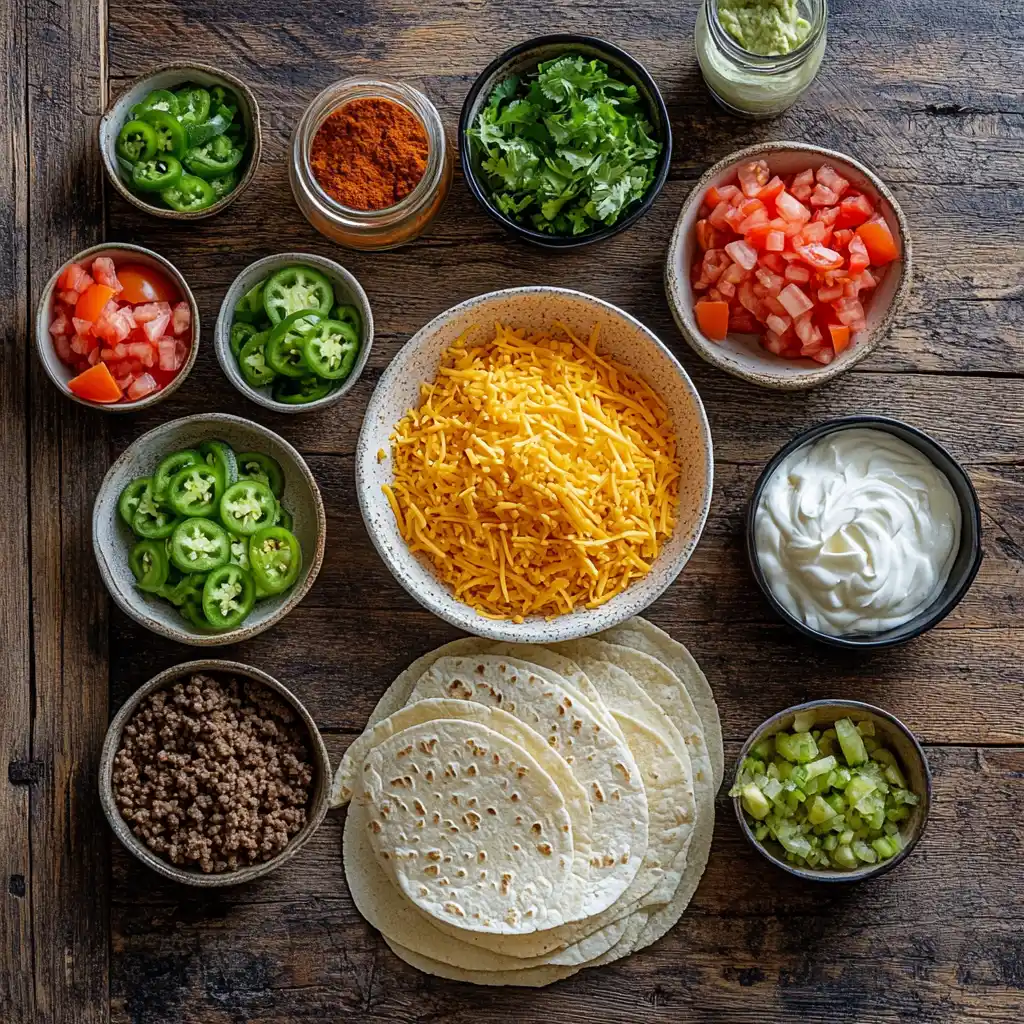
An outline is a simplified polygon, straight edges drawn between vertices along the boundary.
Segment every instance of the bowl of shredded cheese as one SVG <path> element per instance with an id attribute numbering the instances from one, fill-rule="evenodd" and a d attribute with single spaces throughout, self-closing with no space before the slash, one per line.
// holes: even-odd
<path id="1" fill-rule="evenodd" d="M 460 303 L 426 325 L 400 351 L 381 378 L 368 406 L 357 449 L 357 488 L 362 515 L 375 546 L 398 581 L 427 609 L 466 631 L 501 641 L 552 642 L 587 636 L 639 614 L 676 580 L 699 540 L 710 505 L 713 477 L 712 441 L 702 402 L 687 373 L 660 340 L 640 322 L 611 304 L 576 290 L 525 286 L 489 293 Z"/>

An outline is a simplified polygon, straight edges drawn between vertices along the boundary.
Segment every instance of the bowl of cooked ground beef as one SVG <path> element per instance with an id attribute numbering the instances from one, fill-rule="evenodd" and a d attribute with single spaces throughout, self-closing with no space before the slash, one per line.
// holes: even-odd
<path id="1" fill-rule="evenodd" d="M 100 797 L 108 822 L 125 847 L 148 866 L 168 878 L 193 886 L 214 887 L 243 883 L 265 875 L 293 857 L 321 824 L 328 808 L 331 774 L 327 751 L 315 723 L 300 701 L 276 679 L 250 666 L 223 660 L 197 660 L 168 669 L 144 685 L 118 711 L 107 733 L 100 762 Z"/>

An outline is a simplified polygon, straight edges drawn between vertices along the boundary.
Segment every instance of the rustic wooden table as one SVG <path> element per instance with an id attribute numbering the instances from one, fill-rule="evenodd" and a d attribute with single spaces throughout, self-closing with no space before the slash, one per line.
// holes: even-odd
<path id="1" fill-rule="evenodd" d="M 817 83 L 792 112 L 770 124 L 742 124 L 712 106 L 695 63 L 691 40 L 697 0 L 519 0 L 363 0 L 345 4 L 148 0 L 11 1 L 0 6 L 0 331 L 0 536 L 7 564 L 0 592 L 0 739 L 9 779 L 0 785 L 0 1019 L 11 1024 L 218 1024 L 332 1021 L 852 1021 L 1021 1021 L 1024 1012 L 1024 689 L 1021 684 L 1024 544 L 1024 106 L 1020 9 L 1015 0 L 833 0 L 828 56 Z M 579 287 L 627 308 L 671 344 L 698 385 L 711 419 L 717 456 L 715 501 L 704 539 L 684 574 L 649 614 L 693 650 L 716 690 L 730 759 L 749 730 L 779 707 L 829 694 L 865 699 L 892 709 L 926 742 L 936 782 L 931 827 L 918 851 L 894 873 L 850 892 L 822 892 L 788 880 L 745 846 L 723 799 L 709 869 L 683 921 L 662 942 L 632 959 L 541 991 L 479 990 L 422 976 L 399 962 L 353 909 L 342 875 L 339 817 L 332 816 L 297 860 L 264 883 L 207 896 L 164 884 L 113 845 L 95 794 L 95 767 L 110 711 L 147 678 L 193 652 L 152 636 L 111 609 L 92 558 L 88 521 L 96 486 L 113 456 L 147 428 L 172 417 L 216 408 L 258 418 L 305 452 L 323 490 L 329 517 L 327 560 L 311 595 L 282 625 L 227 653 L 278 674 L 308 703 L 338 756 L 389 681 L 414 657 L 453 636 L 448 626 L 420 609 L 392 579 L 369 545 L 355 502 L 352 455 L 364 405 L 382 369 L 419 325 L 455 302 L 500 286 L 539 283 Z M 669 182 L 647 218 L 614 241 L 567 256 L 546 255 L 513 242 L 478 209 L 459 177 L 431 235 L 393 254 L 340 252 L 305 224 L 288 191 L 285 157 L 290 130 L 315 92 L 344 75 L 377 74 L 413 80 L 431 93 L 451 131 L 470 81 L 501 48 L 554 29 L 594 32 L 626 47 L 649 66 L 668 100 L 676 141 Z M 916 257 L 914 293 L 890 338 L 854 373 L 822 391 L 780 396 L 740 384 L 696 360 L 673 325 L 662 290 L 662 259 L 678 208 L 704 167 L 742 144 L 766 139 L 803 139 L 850 152 L 874 167 L 893 188 L 910 218 Z M 800 642 L 773 620 L 746 574 L 740 533 L 744 503 L 761 464 L 797 430 L 827 416 L 864 411 L 892 414 L 931 431 L 968 466 L 983 504 L 986 560 L 971 594 L 937 630 L 905 648 L 867 658 L 825 653 Z M 205 325 L 196 371 L 172 401 L 147 414 L 115 418 L 81 410 L 54 391 L 31 353 L 30 322 L 40 288 L 57 264 L 103 237 L 151 245 L 177 263 L 197 293 Z M 226 214 L 191 227 L 143 216 L 104 187 L 95 141 L 97 116 L 128 79 L 156 64 L 195 55 L 248 79 L 263 105 L 266 147 L 255 187 Z M 220 300 L 232 277 L 251 260 L 286 249 L 338 257 L 367 287 L 379 329 L 371 365 L 348 401 L 323 415 L 275 419 L 239 397 L 216 367 L 210 337 Z"/>

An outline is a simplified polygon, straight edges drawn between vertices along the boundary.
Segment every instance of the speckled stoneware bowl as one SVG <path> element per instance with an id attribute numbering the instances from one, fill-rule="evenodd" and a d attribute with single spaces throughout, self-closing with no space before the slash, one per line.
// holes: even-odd
<path id="1" fill-rule="evenodd" d="M 320 569 L 324 550 L 327 520 L 317 483 L 301 455 L 283 438 L 261 425 L 239 417 L 220 413 L 192 416 L 164 423 L 140 437 L 110 467 L 100 486 L 93 509 L 93 547 L 102 578 L 117 605 L 134 620 L 154 632 L 191 646 L 219 646 L 243 641 L 269 628 L 290 612 L 308 592 Z M 138 590 L 127 559 L 136 540 L 118 512 L 118 500 L 124 488 L 135 479 L 151 475 L 159 461 L 169 453 L 214 439 L 223 440 L 237 452 L 261 452 L 278 460 L 286 477 L 282 502 L 294 517 L 293 532 L 301 544 L 304 566 L 292 590 L 256 603 L 253 612 L 238 628 L 220 632 L 199 631 L 186 621 L 176 607 L 156 596 Z"/>
<path id="2" fill-rule="evenodd" d="M 796 142 L 775 142 L 746 147 L 719 161 L 705 173 L 685 201 L 670 242 L 665 270 L 665 289 L 675 320 L 688 343 L 703 359 L 732 375 L 764 387 L 780 390 L 802 390 L 819 386 L 843 374 L 867 356 L 891 328 L 909 292 L 911 281 L 911 245 L 907 220 L 891 191 L 870 169 L 849 156 L 823 148 Z M 695 227 L 702 202 L 709 187 L 733 181 L 739 163 L 764 158 L 773 172 L 782 175 L 828 163 L 874 201 L 890 227 L 903 255 L 888 267 L 882 281 L 866 305 L 867 328 L 853 335 L 851 346 L 826 366 L 809 359 L 787 359 L 764 350 L 755 336 L 731 334 L 721 344 L 707 339 L 697 327 L 693 312 L 694 296 L 689 272 L 696 248 Z"/>
<path id="3" fill-rule="evenodd" d="M 697 544 L 708 513 L 713 485 L 713 444 L 702 402 L 688 375 L 664 344 L 638 320 L 607 302 L 574 290 L 546 287 L 523 287 L 488 293 L 458 304 L 428 323 L 401 349 L 382 376 L 369 403 L 356 450 L 356 482 L 360 507 L 372 542 L 400 584 L 426 608 L 465 631 L 496 640 L 540 643 L 562 641 L 591 635 L 641 613 L 677 578 Z M 409 408 L 418 406 L 420 384 L 435 378 L 443 352 L 469 329 L 488 331 L 495 322 L 527 331 L 547 330 L 560 323 L 579 336 L 588 337 L 596 324 L 600 331 L 600 350 L 638 372 L 662 398 L 671 412 L 680 453 L 682 482 L 675 530 L 648 574 L 599 608 L 578 610 L 552 619 L 534 616 L 520 623 L 486 618 L 456 598 L 427 562 L 411 553 L 399 530 L 391 508 L 381 486 L 392 481 L 392 458 L 378 461 L 378 450 L 391 451 L 390 433 Z"/>
<path id="4" fill-rule="evenodd" d="M 182 221 L 205 219 L 222 211 L 239 198 L 252 182 L 261 156 L 262 140 L 259 106 L 254 93 L 245 83 L 233 75 L 210 65 L 194 62 L 175 62 L 164 65 L 132 81 L 110 105 L 99 122 L 99 143 L 103 164 L 109 179 L 121 196 L 139 209 L 158 217 Z M 203 87 L 218 85 L 231 89 L 237 96 L 248 139 L 247 151 L 240 166 L 239 181 L 235 189 L 205 209 L 192 212 L 177 211 L 163 206 L 149 203 L 129 187 L 121 175 L 116 152 L 116 141 L 122 127 L 129 118 L 131 107 L 142 101 L 149 92 L 159 89 L 174 90 L 188 81 Z"/>
<path id="5" fill-rule="evenodd" d="M 770 840 L 765 844 L 756 839 L 744 815 L 741 798 L 733 797 L 733 807 L 742 831 L 754 848 L 771 863 L 794 876 L 808 881 L 838 884 L 858 882 L 887 873 L 907 858 L 918 843 L 924 831 L 929 813 L 931 796 L 931 774 L 925 753 L 914 735 L 899 719 L 880 708 L 857 701 L 818 700 L 791 707 L 772 716 L 752 733 L 744 745 L 737 760 L 737 770 L 754 746 L 762 739 L 790 729 L 797 714 L 807 711 L 815 712 L 815 728 L 827 729 L 839 718 L 849 717 L 855 724 L 867 720 L 873 722 L 878 736 L 882 737 L 898 759 L 911 791 L 920 796 L 920 801 L 900 827 L 904 848 L 890 859 L 849 871 L 802 868 L 786 860 L 782 847 Z"/>
<path id="6" fill-rule="evenodd" d="M 37 353 L 49 378 L 69 399 L 87 407 L 110 413 L 125 413 L 136 412 L 159 403 L 174 393 L 188 376 L 197 358 L 200 336 L 199 309 L 192 292 L 184 277 L 173 264 L 152 250 L 131 244 L 101 244 L 84 250 L 68 260 L 57 269 L 43 288 L 36 311 L 35 328 L 35 340 Z M 103 403 L 88 401 L 69 391 L 68 383 L 75 375 L 75 371 L 59 359 L 49 330 L 53 317 L 53 302 L 58 280 L 66 268 L 72 263 L 90 262 L 98 257 L 112 258 L 116 266 L 130 262 L 154 268 L 171 280 L 178 289 L 181 299 L 188 302 L 191 314 L 192 342 L 188 358 L 175 378 L 162 389 L 134 402 Z"/>
<path id="7" fill-rule="evenodd" d="M 355 277 L 337 262 L 318 255 L 303 253 L 283 253 L 263 258 L 250 265 L 237 276 L 223 299 L 215 327 L 214 342 L 215 351 L 222 370 L 234 386 L 247 398 L 269 410 L 287 414 L 298 414 L 320 410 L 341 400 L 355 384 L 367 363 L 374 339 L 373 315 L 367 295 Z M 360 312 L 363 322 L 363 333 L 360 352 L 349 376 L 331 393 L 313 402 L 295 405 L 273 400 L 270 386 L 258 389 L 250 386 L 241 374 L 237 359 L 231 352 L 230 341 L 235 305 L 247 291 L 279 269 L 296 264 L 306 264 L 320 271 L 330 280 L 335 292 L 335 302 L 354 305 Z"/>
<path id="8" fill-rule="evenodd" d="M 205 888 L 217 888 L 249 882 L 268 874 L 292 859 L 314 834 L 322 822 L 329 808 L 331 769 L 327 749 L 312 716 L 293 693 L 272 676 L 251 666 L 228 660 L 204 659 L 181 664 L 165 670 L 138 689 L 119 709 L 107 731 L 101 754 L 99 770 L 99 794 L 104 813 L 113 831 L 124 847 L 147 866 L 166 878 L 187 885 Z M 309 753 L 315 767 L 315 775 L 306 823 L 281 852 L 268 861 L 233 871 L 211 874 L 177 867 L 151 850 L 132 830 L 119 811 L 114 796 L 112 774 L 124 727 L 137 710 L 144 699 L 154 692 L 197 673 L 228 675 L 250 679 L 273 691 L 295 711 L 310 736 Z"/>

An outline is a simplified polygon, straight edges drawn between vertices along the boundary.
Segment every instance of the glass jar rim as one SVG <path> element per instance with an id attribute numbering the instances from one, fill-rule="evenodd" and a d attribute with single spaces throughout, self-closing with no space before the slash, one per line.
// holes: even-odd
<path id="1" fill-rule="evenodd" d="M 791 70 L 799 65 L 809 56 L 820 40 L 826 26 L 828 9 L 827 0 L 807 0 L 815 16 L 807 37 L 798 47 L 785 54 L 764 55 L 745 49 L 723 27 L 718 17 L 718 0 L 703 0 L 710 33 L 716 45 L 733 61 L 754 74 L 774 74 Z"/>
<path id="2" fill-rule="evenodd" d="M 417 211 L 432 195 L 443 175 L 446 142 L 443 123 L 435 106 L 423 92 L 404 82 L 381 78 L 353 77 L 338 81 L 321 90 L 306 108 L 295 131 L 293 146 L 293 161 L 301 168 L 309 198 L 326 217 L 351 226 L 363 228 L 389 224 Z M 380 209 L 363 210 L 340 203 L 324 190 L 313 171 L 310 156 L 313 138 L 329 115 L 351 101 L 362 98 L 377 98 L 395 102 L 414 115 L 422 124 L 428 140 L 427 166 L 415 187 L 397 203 Z"/>

